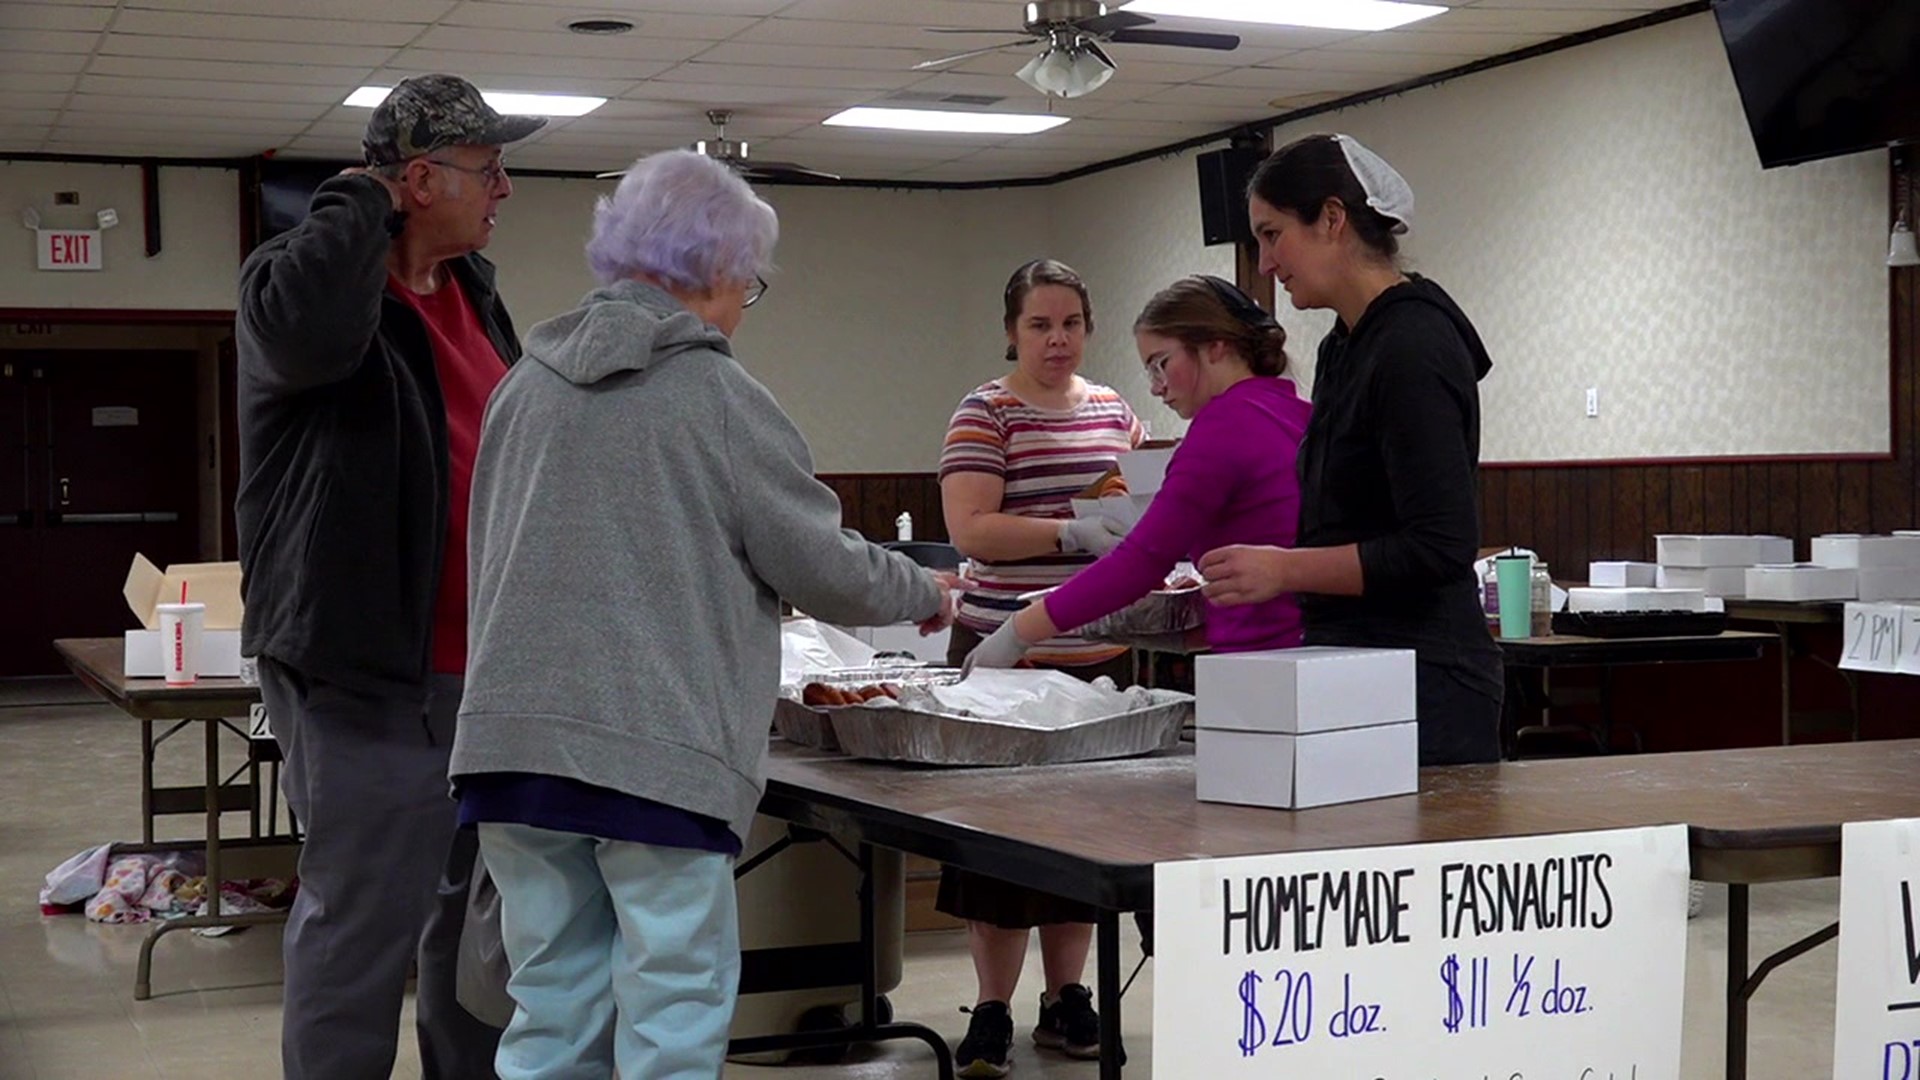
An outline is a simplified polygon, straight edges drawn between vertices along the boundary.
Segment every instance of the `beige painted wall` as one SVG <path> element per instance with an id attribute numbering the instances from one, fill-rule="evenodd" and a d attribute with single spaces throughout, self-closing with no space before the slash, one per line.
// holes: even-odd
<path id="1" fill-rule="evenodd" d="M 239 253 L 238 172 L 219 168 L 163 168 L 159 170 L 162 252 L 151 259 L 144 254 L 140 170 L 133 166 L 0 161 L 0 286 L 0 307 L 121 308 L 231 310 L 234 305 Z M 44 228 L 94 228 L 94 212 L 109 206 L 118 212 L 121 224 L 103 234 L 104 268 L 97 272 L 43 272 L 36 270 L 34 236 L 20 224 L 20 212 L 29 205 L 39 210 Z M 78 191 L 78 206 L 54 206 L 55 191 Z"/>
<path id="2" fill-rule="evenodd" d="M 1700 15 L 1311 120 L 1275 133 L 1279 143 L 1312 131 L 1345 131 L 1361 139 L 1403 171 L 1416 195 L 1415 225 L 1404 246 L 1410 265 L 1443 284 L 1475 320 L 1496 368 L 1483 384 L 1483 456 L 1487 461 L 1884 451 L 1890 446 L 1886 154 L 1865 153 L 1784 169 L 1761 171 L 1711 15 Z M 1317 341 L 1332 321 L 1330 315 L 1292 313 L 1284 320 L 1298 341 Z M 1600 391 L 1600 417 L 1584 418 L 1586 387 Z"/>

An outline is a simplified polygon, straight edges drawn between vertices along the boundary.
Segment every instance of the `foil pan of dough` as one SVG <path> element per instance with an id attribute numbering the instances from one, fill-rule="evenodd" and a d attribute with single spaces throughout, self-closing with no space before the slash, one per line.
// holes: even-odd
<path id="1" fill-rule="evenodd" d="M 1191 695 L 1153 689 L 1150 706 L 1055 728 L 1042 728 L 1006 721 L 926 712 L 895 706 L 870 704 L 832 710 L 830 720 L 840 751 L 855 757 L 930 765 L 961 766 L 1016 766 L 1067 763 L 1135 756 L 1174 746 L 1195 711 Z"/>

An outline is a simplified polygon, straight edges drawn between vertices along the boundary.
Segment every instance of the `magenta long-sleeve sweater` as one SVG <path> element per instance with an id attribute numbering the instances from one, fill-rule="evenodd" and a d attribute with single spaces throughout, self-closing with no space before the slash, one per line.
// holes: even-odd
<path id="1" fill-rule="evenodd" d="M 1296 459 L 1311 408 L 1288 379 L 1255 377 L 1234 384 L 1198 411 L 1170 461 L 1162 488 L 1121 545 L 1045 597 L 1047 613 L 1063 633 L 1124 607 L 1159 586 L 1176 563 L 1230 544 L 1295 545 L 1300 501 Z M 1301 641 L 1301 616 L 1293 595 L 1285 593 L 1266 603 L 1234 607 L 1208 605 L 1206 634 L 1211 649 L 1223 652 L 1293 647 Z"/>

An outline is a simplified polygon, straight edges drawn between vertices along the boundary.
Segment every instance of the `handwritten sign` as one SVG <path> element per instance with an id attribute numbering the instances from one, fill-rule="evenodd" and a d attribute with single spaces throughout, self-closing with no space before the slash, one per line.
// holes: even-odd
<path id="1" fill-rule="evenodd" d="M 249 715 L 248 738 L 252 740 L 271 740 L 275 738 L 266 706 L 262 703 L 254 703 L 249 706 Z"/>
<path id="2" fill-rule="evenodd" d="M 1156 866 L 1155 1074 L 1211 1078 L 1297 1076 L 1333 1080 L 1524 1080 L 1556 1076 L 1589 1080 L 1674 1080 L 1679 1076 L 1689 854 L 1683 825 L 1559 836 L 1163 863 Z"/>
<path id="3" fill-rule="evenodd" d="M 1920 605 L 1901 605 L 1901 625 L 1899 638 L 1900 652 L 1896 670 L 1901 673 L 1920 674 Z"/>
<path id="4" fill-rule="evenodd" d="M 1913 1080 L 1920 1077 L 1920 819 L 1845 824 L 1843 831 L 1839 953 L 1833 1076 L 1838 1080 Z"/>
<path id="5" fill-rule="evenodd" d="M 1897 671 L 1902 650 L 1900 635 L 1905 621 L 1901 605 L 1885 603 L 1847 603 L 1843 615 L 1843 643 L 1839 667 L 1852 670 L 1890 672 Z"/>

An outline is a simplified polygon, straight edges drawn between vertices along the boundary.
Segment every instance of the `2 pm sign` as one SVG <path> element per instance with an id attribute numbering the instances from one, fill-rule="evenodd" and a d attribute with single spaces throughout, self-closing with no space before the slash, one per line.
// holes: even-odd
<path id="1" fill-rule="evenodd" d="M 39 270 L 56 270 L 97 271 L 103 269 L 102 252 L 102 233 L 98 230 L 78 230 L 36 229 L 37 243 L 37 265 Z"/>
<path id="2" fill-rule="evenodd" d="M 1686 828 L 1676 826 L 1527 838 L 1159 863 L 1155 879 L 1156 929 L 1153 1056 L 1155 1074 L 1226 1080 L 1283 1076 L 1349 1080 L 1679 1080 L 1689 863 Z"/>
<path id="3" fill-rule="evenodd" d="M 1833 1077 L 1837 1080 L 1911 1080 L 1920 1075 L 1920 818 L 1844 824 L 1842 832 L 1842 866 Z"/>

